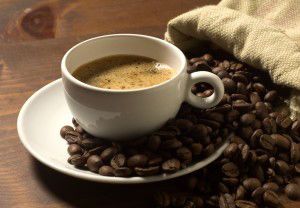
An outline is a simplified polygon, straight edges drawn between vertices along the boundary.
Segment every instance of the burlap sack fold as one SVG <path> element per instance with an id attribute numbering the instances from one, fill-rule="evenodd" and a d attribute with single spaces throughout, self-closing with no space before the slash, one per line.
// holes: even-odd
<path id="1" fill-rule="evenodd" d="M 171 20 L 168 24 L 167 31 L 165 35 L 165 39 L 185 51 L 196 45 L 203 40 L 209 40 L 235 56 L 238 59 L 258 69 L 268 70 L 274 82 L 280 85 L 288 86 L 294 89 L 290 102 L 290 108 L 295 113 L 300 112 L 300 72 L 300 0 L 236 0 L 223 0 L 219 5 L 202 7 L 183 14 Z"/>

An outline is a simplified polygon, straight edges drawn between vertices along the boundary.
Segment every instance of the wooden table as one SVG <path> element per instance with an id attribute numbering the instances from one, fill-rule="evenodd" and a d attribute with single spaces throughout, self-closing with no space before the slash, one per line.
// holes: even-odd
<path id="1" fill-rule="evenodd" d="M 20 143 L 16 128 L 16 121 L 19 110 L 25 101 L 37 90 L 41 87 L 60 77 L 60 60 L 66 50 L 76 43 L 89 37 L 112 33 L 139 33 L 162 37 L 169 19 L 179 14 L 199 6 L 207 4 L 215 4 L 219 0 L 97 0 L 75 0 L 71 1 L 57 0 L 1 0 L 0 5 L 0 204 L 0 208 L 21 207 L 52 207 L 152 207 L 149 203 L 151 195 L 158 189 L 171 185 L 173 181 L 144 185 L 108 185 L 84 181 L 61 174 L 43 165 L 33 158 Z M 289 207 L 299 207 L 300 203 L 291 203 Z"/>

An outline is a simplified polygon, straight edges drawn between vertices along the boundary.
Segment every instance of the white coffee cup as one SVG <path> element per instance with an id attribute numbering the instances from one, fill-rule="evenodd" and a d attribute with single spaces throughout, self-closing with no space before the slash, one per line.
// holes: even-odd
<path id="1" fill-rule="evenodd" d="M 153 37 L 135 34 L 113 34 L 89 39 L 78 44 L 71 48 L 64 56 L 61 63 L 63 85 L 66 99 L 71 112 L 81 126 L 89 133 L 95 136 L 112 140 L 132 139 L 150 133 L 159 128 L 168 120 L 175 117 L 182 103 L 185 101 L 194 106 L 200 108 L 209 108 L 215 106 L 222 99 L 224 92 L 224 88 L 222 82 L 219 77 L 209 72 L 202 71 L 189 74 L 186 73 L 187 62 L 183 53 L 175 46 L 163 40 Z M 168 64 L 177 71 L 175 76 L 168 80 L 160 84 L 145 88 L 130 90 L 118 90 L 98 88 L 84 83 L 73 77 L 72 73 L 75 69 L 84 64 L 102 57 L 118 54 L 125 54 L 146 56 L 157 60 L 162 63 Z M 206 82 L 213 86 L 214 92 L 210 97 L 202 98 L 194 95 L 191 91 L 191 87 L 197 82 Z"/>

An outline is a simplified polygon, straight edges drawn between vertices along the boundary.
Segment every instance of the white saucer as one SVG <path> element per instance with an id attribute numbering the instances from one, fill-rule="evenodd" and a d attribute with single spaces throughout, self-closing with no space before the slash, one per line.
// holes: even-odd
<path id="1" fill-rule="evenodd" d="M 99 175 L 88 171 L 76 169 L 76 168 L 67 162 L 68 155 L 67 150 L 67 144 L 65 140 L 60 137 L 59 132 L 61 127 L 68 124 L 71 125 L 72 116 L 65 100 L 63 92 L 62 80 L 59 79 L 45 86 L 32 95 L 26 102 L 19 113 L 17 125 L 19 136 L 21 141 L 27 150 L 38 160 L 44 164 L 58 171 L 68 175 L 92 181 L 108 183 L 128 184 L 145 183 L 167 180 L 181 176 L 202 168 L 218 158 L 222 153 L 228 144 L 226 141 L 215 153 L 204 160 L 197 163 L 189 167 L 172 174 L 163 174 L 155 176 L 145 177 L 132 177 L 128 178 L 116 177 L 108 177 Z"/>

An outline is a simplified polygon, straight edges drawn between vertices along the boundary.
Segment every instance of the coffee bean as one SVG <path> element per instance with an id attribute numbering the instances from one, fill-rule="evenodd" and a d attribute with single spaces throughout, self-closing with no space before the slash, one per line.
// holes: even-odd
<path id="1" fill-rule="evenodd" d="M 300 120 L 296 120 L 298 121 L 295 121 L 292 125 L 291 129 L 293 134 L 297 136 L 300 136 Z"/>
<path id="2" fill-rule="evenodd" d="M 250 102 L 255 105 L 256 103 L 261 102 L 261 99 L 258 93 L 256 92 L 251 92 L 249 96 Z"/>
<path id="3" fill-rule="evenodd" d="M 151 158 L 150 158 L 148 162 L 148 165 L 151 166 L 156 166 L 161 164 L 163 160 L 164 159 L 160 156 L 155 156 Z"/>
<path id="4" fill-rule="evenodd" d="M 105 166 L 101 166 L 99 169 L 99 174 L 105 176 L 114 176 L 114 169 L 110 166 L 104 165 Z"/>
<path id="5" fill-rule="evenodd" d="M 186 147 L 181 147 L 177 149 L 176 152 L 177 157 L 182 161 L 186 163 L 190 163 L 192 160 L 192 154 L 191 150 Z"/>
<path id="6" fill-rule="evenodd" d="M 125 166 L 126 162 L 126 157 L 122 154 L 117 154 L 111 159 L 110 164 L 111 166 L 116 169 L 117 168 L 119 168 Z"/>
<path id="7" fill-rule="evenodd" d="M 236 82 L 229 78 L 226 78 L 226 77 L 222 79 L 223 84 L 225 89 L 225 92 L 230 93 L 236 92 L 235 91 L 237 87 L 237 86 Z"/>
<path id="8" fill-rule="evenodd" d="M 242 94 L 247 94 L 247 88 L 245 84 L 241 82 L 237 82 L 237 87 L 236 92 Z"/>
<path id="9" fill-rule="evenodd" d="M 87 166 L 89 169 L 90 170 L 94 172 L 98 172 L 99 168 L 103 165 L 103 161 L 101 159 L 98 155 L 90 155 L 92 156 L 88 157 L 87 162 Z"/>
<path id="10" fill-rule="evenodd" d="M 268 110 L 266 106 L 263 102 L 257 102 L 255 105 L 256 115 L 257 117 L 262 119 L 267 117 L 268 115 Z"/>
<path id="11" fill-rule="evenodd" d="M 208 136 L 208 130 L 206 126 L 201 124 L 199 124 L 194 126 L 193 126 L 191 134 L 194 137 L 204 137 Z"/>
<path id="12" fill-rule="evenodd" d="M 62 138 L 65 138 L 66 133 L 70 131 L 74 131 L 73 127 L 69 126 L 65 125 L 67 126 L 63 126 L 60 131 L 60 134 Z"/>
<path id="13" fill-rule="evenodd" d="M 83 128 L 81 126 L 77 125 L 75 129 L 75 131 L 81 134 L 83 134 L 85 132 Z"/>
<path id="14" fill-rule="evenodd" d="M 276 183 L 272 182 L 267 182 L 269 183 L 265 183 L 263 186 L 264 189 L 266 190 L 270 190 L 276 192 L 279 190 L 279 187 Z"/>
<path id="15" fill-rule="evenodd" d="M 238 100 L 244 100 L 246 103 L 248 101 L 248 97 L 246 95 L 242 94 L 231 94 L 231 100 L 235 101 Z"/>
<path id="16" fill-rule="evenodd" d="M 234 102 L 232 106 L 234 110 L 236 110 L 242 112 L 247 112 L 251 110 L 252 108 L 252 104 L 245 102 L 241 103 L 243 102 Z"/>
<path id="17" fill-rule="evenodd" d="M 159 207 L 167 207 L 171 205 L 171 197 L 168 193 L 164 192 L 158 192 L 154 194 L 154 198 L 155 204 Z"/>
<path id="18" fill-rule="evenodd" d="M 114 175 L 118 177 L 127 177 L 131 176 L 132 172 L 132 170 L 130 168 L 126 167 L 119 167 L 115 169 L 114 170 Z"/>
<path id="19" fill-rule="evenodd" d="M 253 202 L 245 200 L 237 200 L 236 199 L 235 204 L 238 208 L 258 208 L 256 204 Z"/>
<path id="20" fill-rule="evenodd" d="M 193 203 L 195 208 L 199 208 L 203 207 L 204 201 L 203 203 L 203 199 L 199 196 L 193 196 L 192 198 L 191 196 L 191 200 Z"/>
<path id="21" fill-rule="evenodd" d="M 106 162 L 111 160 L 114 155 L 118 152 L 117 148 L 113 147 L 109 147 L 104 150 L 103 151 L 100 156 L 103 161 Z"/>
<path id="22" fill-rule="evenodd" d="M 246 76 L 242 74 L 236 73 L 232 76 L 232 79 L 236 82 L 241 82 L 247 84 L 248 82 L 248 80 Z"/>
<path id="23" fill-rule="evenodd" d="M 245 113 L 247 114 L 242 115 L 240 119 L 240 122 L 244 125 L 249 125 L 254 122 L 255 118 L 256 118 L 254 114 L 249 113 Z"/>
<path id="24" fill-rule="evenodd" d="M 261 182 L 256 178 L 248 178 L 246 179 L 245 179 L 242 183 L 246 190 L 250 191 L 251 192 L 253 191 L 259 187 L 261 187 Z"/>
<path id="25" fill-rule="evenodd" d="M 255 119 L 251 125 L 252 129 L 254 130 L 261 129 L 262 125 L 262 122 L 260 120 L 256 119 Z"/>
<path id="26" fill-rule="evenodd" d="M 226 184 L 230 186 L 237 186 L 239 183 L 239 179 L 235 178 L 224 178 L 226 177 L 222 178 L 222 181 Z"/>
<path id="27" fill-rule="evenodd" d="M 247 127 L 241 127 L 239 130 L 240 135 L 243 139 L 248 140 L 250 139 L 253 133 L 253 131 L 251 127 L 249 126 Z"/>
<path id="28" fill-rule="evenodd" d="M 158 174 L 160 171 L 160 166 L 153 166 L 151 167 L 142 168 L 140 167 L 135 167 L 134 170 L 137 175 L 142 176 L 149 176 Z"/>
<path id="29" fill-rule="evenodd" d="M 235 110 L 232 110 L 228 112 L 226 116 L 226 120 L 230 123 L 238 119 L 240 114 L 239 111 Z"/>
<path id="30" fill-rule="evenodd" d="M 263 195 L 265 191 L 265 189 L 261 187 L 258 187 L 258 188 L 254 190 L 251 194 L 251 196 L 256 204 L 261 204 L 263 200 Z"/>
<path id="31" fill-rule="evenodd" d="M 236 198 L 237 200 L 241 200 L 245 198 L 246 192 L 246 188 L 245 190 L 244 186 L 240 185 L 240 187 L 239 185 L 236 191 Z"/>
<path id="32" fill-rule="evenodd" d="M 270 91 L 264 96 L 264 100 L 268 102 L 272 102 L 275 101 L 276 97 L 277 99 L 277 91 L 273 90 L 271 91 Z"/>
<path id="33" fill-rule="evenodd" d="M 262 182 L 266 181 L 265 180 L 264 170 L 263 169 L 261 165 L 257 164 L 256 164 L 253 169 L 253 176 L 260 180 Z M 269 157 L 266 157 L 266 161 L 268 158 Z"/>
<path id="34" fill-rule="evenodd" d="M 73 165 L 76 166 L 80 167 L 85 165 L 86 161 L 86 158 L 83 156 L 78 154 L 74 154 L 76 155 L 73 155 L 68 158 L 68 162 Z"/>
<path id="35" fill-rule="evenodd" d="M 299 174 L 300 174 L 300 163 L 296 163 L 298 164 L 295 164 L 294 168 L 296 173 Z"/>
<path id="36" fill-rule="evenodd" d="M 219 198 L 219 207 L 222 208 L 235 208 L 235 205 L 233 197 L 229 194 L 222 194 Z"/>
<path id="37" fill-rule="evenodd" d="M 83 152 L 82 148 L 78 145 L 76 144 L 70 144 L 67 150 L 70 155 L 74 155 L 77 154 L 81 155 Z"/>
<path id="38" fill-rule="evenodd" d="M 220 182 L 218 184 L 218 188 L 219 192 L 224 193 L 228 193 L 231 191 L 229 189 L 224 183 Z"/>
<path id="39" fill-rule="evenodd" d="M 196 156 L 200 155 L 201 154 L 203 149 L 203 145 L 200 143 L 192 143 L 191 146 L 191 150 L 193 155 Z"/>
<path id="40" fill-rule="evenodd" d="M 290 149 L 290 146 L 291 142 L 285 137 L 279 134 L 272 134 L 271 136 L 275 142 L 276 145 L 281 148 L 288 150 Z"/>
<path id="41" fill-rule="evenodd" d="M 210 112 L 207 116 L 208 119 L 219 122 L 219 123 L 223 123 L 224 121 L 224 115 L 222 113 L 214 112 Z"/>
<path id="42" fill-rule="evenodd" d="M 226 148 L 223 153 L 225 157 L 230 158 L 232 158 L 237 154 L 238 150 L 238 145 L 236 143 L 232 143 L 230 144 L 226 147 Z"/>
<path id="43" fill-rule="evenodd" d="M 192 122 L 186 119 L 177 119 L 175 122 L 175 124 L 181 131 L 187 133 L 185 132 L 189 132 L 192 128 L 194 126 Z"/>
<path id="44" fill-rule="evenodd" d="M 71 132 L 67 132 L 66 136 L 65 134 L 65 139 L 68 143 L 69 144 L 81 144 L 81 140 L 80 136 L 76 136 L 71 134 L 68 134 Z"/>
<path id="45" fill-rule="evenodd" d="M 156 135 L 153 135 L 149 137 L 147 146 L 150 150 L 155 151 L 157 151 L 159 148 L 161 144 L 161 140 L 160 136 Z"/>
<path id="46" fill-rule="evenodd" d="M 267 134 L 273 134 L 277 133 L 277 129 L 275 120 L 272 118 L 265 118 L 262 122 L 264 129 L 265 130 Z"/>
<path id="47" fill-rule="evenodd" d="M 274 139 L 269 135 L 265 134 L 264 134 L 260 136 L 259 142 L 260 146 L 264 148 L 265 149 L 269 150 L 273 150 L 275 143 Z"/>
<path id="48" fill-rule="evenodd" d="M 127 162 L 127 166 L 130 167 L 145 167 L 147 165 L 148 161 L 148 157 L 146 155 L 142 154 L 138 154 L 134 155 L 128 158 Z"/>
<path id="49" fill-rule="evenodd" d="M 257 145 L 261 136 L 263 135 L 263 131 L 260 129 L 258 129 L 254 131 L 250 138 L 250 144 L 252 148 L 255 148 Z"/>
<path id="50" fill-rule="evenodd" d="M 258 94 L 263 95 L 266 93 L 266 89 L 265 89 L 264 85 L 263 85 L 260 83 L 254 83 L 252 86 L 252 87 Z"/>
<path id="51" fill-rule="evenodd" d="M 207 157 L 214 153 L 215 151 L 214 145 L 212 144 L 210 144 L 206 146 L 203 151 L 203 154 L 206 158 Z"/>
<path id="52" fill-rule="evenodd" d="M 289 170 L 289 166 L 288 165 L 285 161 L 281 160 L 277 160 L 276 163 L 276 169 L 280 174 L 285 175 L 287 174 Z"/>
<path id="53" fill-rule="evenodd" d="M 173 207 L 180 207 L 184 206 L 185 202 L 186 204 L 187 197 L 184 195 L 172 195 L 171 198 L 171 203 Z"/>
<path id="54" fill-rule="evenodd" d="M 238 177 L 239 175 L 239 170 L 238 168 L 234 163 L 230 162 L 228 163 L 227 163 L 222 166 L 222 170 L 223 174 L 229 177 Z"/>
<path id="55" fill-rule="evenodd" d="M 290 154 L 291 162 L 296 163 L 300 160 L 300 149 L 299 144 L 298 144 L 294 142 L 291 143 Z"/>
<path id="56" fill-rule="evenodd" d="M 266 190 L 263 195 L 263 200 L 265 205 L 272 207 L 278 207 L 280 204 L 278 195 L 274 192 L 270 190 Z"/>
<path id="57" fill-rule="evenodd" d="M 180 164 L 181 164 L 179 160 L 177 159 L 173 159 L 175 158 L 171 159 L 170 159 L 164 162 L 163 161 L 162 168 L 162 169 L 164 172 L 171 173 L 178 171 L 180 168 Z"/>
<path id="58" fill-rule="evenodd" d="M 294 183 L 291 183 L 287 185 L 286 186 L 284 190 L 287 195 L 289 199 L 294 200 L 299 200 L 300 198 L 300 187 L 299 185 Z"/>

